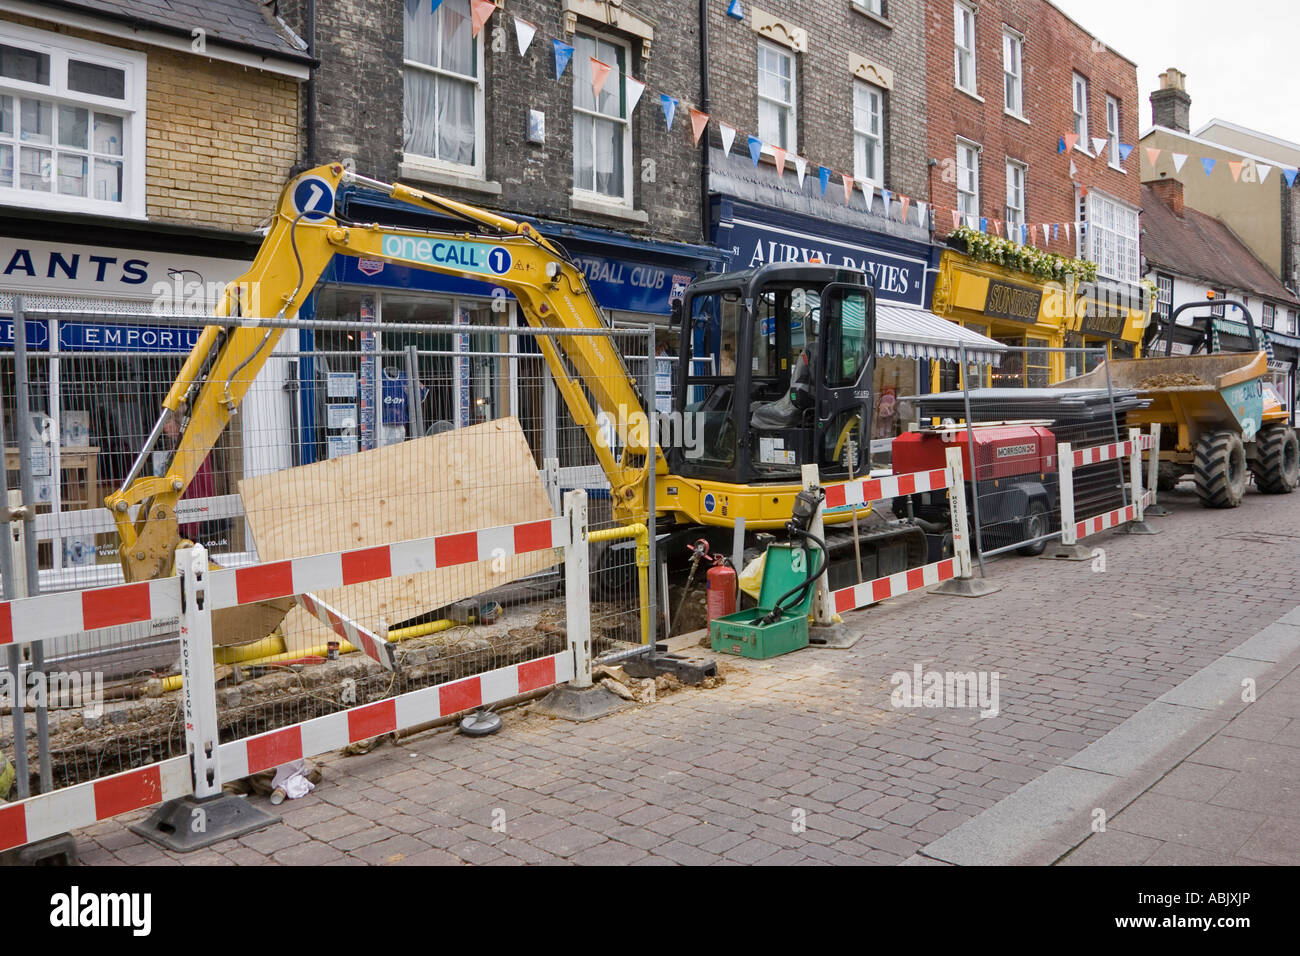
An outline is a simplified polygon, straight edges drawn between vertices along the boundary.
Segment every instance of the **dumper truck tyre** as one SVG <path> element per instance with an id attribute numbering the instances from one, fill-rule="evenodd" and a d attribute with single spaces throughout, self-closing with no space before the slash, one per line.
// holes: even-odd
<path id="1" fill-rule="evenodd" d="M 1247 466 L 1244 447 L 1240 435 L 1231 431 L 1221 430 L 1206 433 L 1198 440 L 1193 470 L 1196 492 L 1203 506 L 1214 508 L 1236 508 L 1242 503 L 1247 480 Z"/>
<path id="2" fill-rule="evenodd" d="M 1300 482 L 1300 443 L 1294 430 L 1283 424 L 1273 424 L 1262 429 L 1257 436 L 1257 446 L 1258 456 L 1253 468 L 1257 486 L 1262 493 L 1273 494 L 1287 494 L 1293 491 Z"/>
<path id="3" fill-rule="evenodd" d="M 1175 490 L 1180 482 L 1186 469 L 1175 464 L 1162 462 L 1159 466 L 1157 477 L 1157 487 L 1159 492 L 1171 492 Z"/>

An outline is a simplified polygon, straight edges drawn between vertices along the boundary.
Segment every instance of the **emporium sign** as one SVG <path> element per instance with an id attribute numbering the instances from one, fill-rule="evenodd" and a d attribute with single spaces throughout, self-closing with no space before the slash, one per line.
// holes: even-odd
<path id="1" fill-rule="evenodd" d="M 58 322 L 59 351 L 68 352 L 138 352 L 172 354 L 190 352 L 203 331 L 201 327 L 172 328 L 152 326 L 73 322 Z M 29 319 L 26 323 L 28 349 L 48 352 L 50 340 L 47 321 Z M 0 319 L 0 348 L 12 349 L 14 345 L 14 326 L 12 318 Z"/>

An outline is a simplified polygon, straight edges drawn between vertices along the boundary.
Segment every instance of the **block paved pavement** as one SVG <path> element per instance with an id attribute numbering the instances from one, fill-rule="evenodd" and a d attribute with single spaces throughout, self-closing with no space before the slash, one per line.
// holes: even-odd
<path id="1" fill-rule="evenodd" d="M 271 809 L 283 823 L 188 855 L 161 851 L 124 828 L 143 814 L 119 817 L 76 834 L 86 864 L 671 864 L 900 863 L 1071 759 L 1159 698 L 1300 604 L 1300 494 L 1271 498 L 1251 491 L 1239 510 L 1207 511 L 1187 491 L 1162 498 L 1174 514 L 1154 521 L 1162 533 L 1151 538 L 1106 532 L 1086 542 L 1104 551 L 1104 565 L 1011 558 L 989 564 L 989 577 L 1003 589 L 981 600 L 914 594 L 848 616 L 865 635 L 852 650 L 811 649 L 762 663 L 723 657 L 726 684 L 712 690 L 689 689 L 597 721 L 574 725 L 518 709 L 505 713 L 502 733 L 474 741 L 443 730 L 412 737 L 361 756 L 321 758 L 325 780 L 312 795 Z M 1292 834 L 1270 845 L 1294 862 L 1294 819 L 1260 804 L 1292 794 L 1284 777 L 1267 777 L 1227 762 L 1242 749 L 1216 741 L 1113 819 L 1110 831 L 1147 860 L 1202 848 L 1150 823 L 1174 800 L 1213 799 L 1216 807 L 1264 818 L 1231 849 L 1234 858 L 1273 862 L 1241 851 L 1275 830 Z M 924 670 L 998 672 L 1001 712 L 984 719 L 973 709 L 892 708 L 890 674 Z M 1265 695 L 1234 722 L 1236 736 L 1267 734 L 1272 745 L 1293 755 L 1300 721 L 1283 693 Z M 1079 863 L 1105 851 L 1090 839 L 1066 861 Z"/>

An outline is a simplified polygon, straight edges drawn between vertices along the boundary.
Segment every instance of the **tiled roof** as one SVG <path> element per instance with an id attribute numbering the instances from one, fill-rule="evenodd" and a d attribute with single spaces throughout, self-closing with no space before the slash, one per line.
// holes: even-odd
<path id="1" fill-rule="evenodd" d="M 208 42 L 225 43 L 304 62 L 311 58 L 293 43 L 283 27 L 276 23 L 258 0 L 50 0 L 46 6 L 84 13 L 92 16 L 146 25 L 169 32 L 190 35 L 195 28 L 204 29 Z"/>
<path id="2" fill-rule="evenodd" d="M 1215 284 L 1290 303 L 1299 301 L 1227 225 L 1220 220 L 1186 206 L 1180 219 L 1149 185 L 1142 185 L 1142 227 L 1141 250 L 1149 265 L 1160 270 L 1202 279 Z"/>

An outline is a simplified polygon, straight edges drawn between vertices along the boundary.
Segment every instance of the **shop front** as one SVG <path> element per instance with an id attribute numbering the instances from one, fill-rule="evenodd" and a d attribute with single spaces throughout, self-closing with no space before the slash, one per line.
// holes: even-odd
<path id="1" fill-rule="evenodd" d="M 20 453 L 30 454 L 38 516 L 38 554 L 42 576 L 71 576 L 80 584 L 93 583 L 97 566 L 112 574 L 116 569 L 115 535 L 107 512 L 100 511 L 104 496 L 120 487 L 156 418 L 165 394 L 202 329 L 195 325 L 167 324 L 158 313 L 209 314 L 225 284 L 247 271 L 248 260 L 72 241 L 0 237 L 0 393 L 3 397 L 4 439 L 9 489 L 18 489 Z M 272 387 L 253 394 L 240 423 L 211 455 L 206 482 L 196 482 L 186 504 L 211 518 L 194 529 L 215 552 L 244 551 L 242 522 L 230 522 L 237 480 L 245 474 L 286 465 L 280 452 L 290 441 L 288 406 Z M 23 307 L 30 407 L 20 414 L 16 403 L 15 306 Z M 242 422 L 257 422 L 256 440 L 246 434 Z"/>
<path id="2" fill-rule="evenodd" d="M 1003 387 L 1044 387 L 1089 371 L 1104 356 L 1133 357 L 1145 329 L 1148 315 L 1138 298 L 1103 282 L 1055 282 L 988 262 L 978 261 L 953 249 L 942 250 L 931 303 L 933 312 L 1010 348 L 1001 366 L 988 371 L 982 384 Z M 936 366 L 932 371 L 937 391 L 959 386 L 959 369 Z M 1099 350 L 1090 354 L 1056 351 L 1083 348 Z"/>

